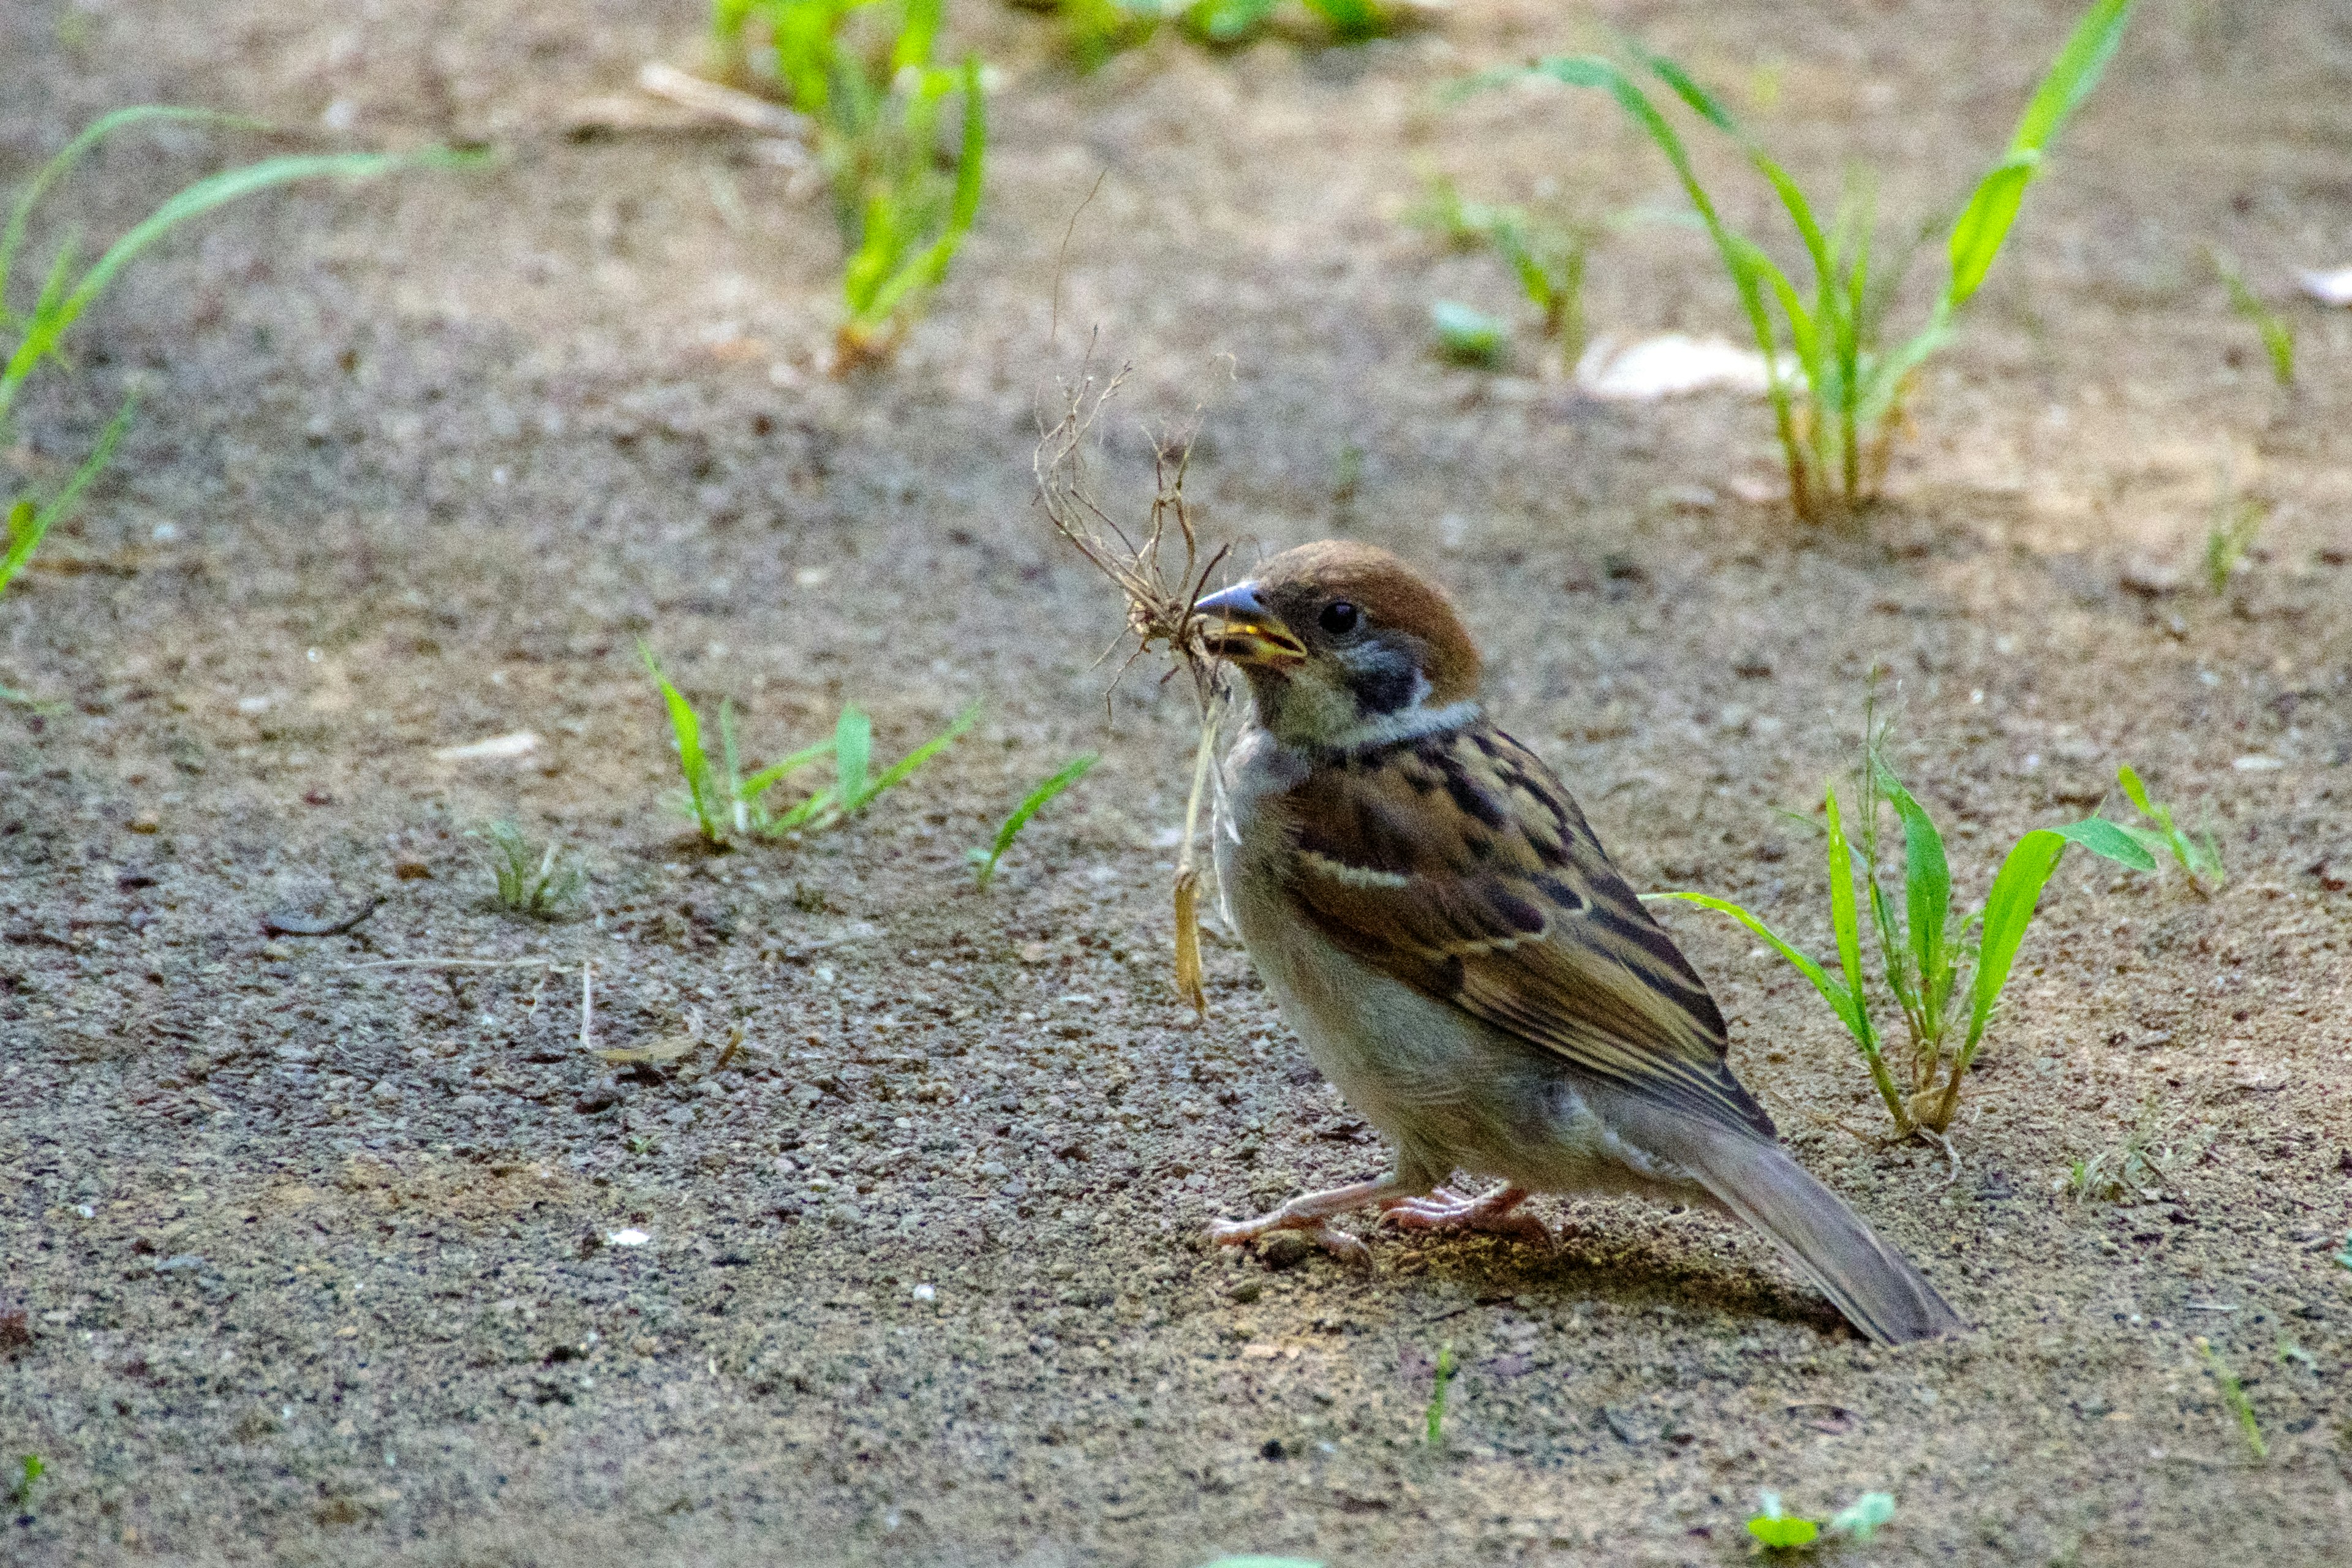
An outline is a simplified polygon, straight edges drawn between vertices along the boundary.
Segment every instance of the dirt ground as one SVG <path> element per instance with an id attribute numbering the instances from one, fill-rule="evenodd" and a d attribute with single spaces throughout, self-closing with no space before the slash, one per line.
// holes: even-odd
<path id="1" fill-rule="evenodd" d="M 1523 357 L 1491 375 L 1428 357 L 1433 298 L 1514 310 L 1504 275 L 1402 225 L 1423 167 L 1505 200 L 1555 188 L 1598 212 L 1673 204 L 1662 162 L 1595 97 L 1507 93 L 1443 109 L 1434 89 L 1468 68 L 1637 32 L 1727 88 L 1810 182 L 1867 152 L 1892 225 L 1948 203 L 1987 162 L 2072 15 L 2060 4 L 1462 5 L 1433 31 L 1363 49 L 1153 47 L 1077 79 L 1034 16 L 960 3 L 953 22 L 1002 71 L 983 221 L 897 364 L 845 382 L 820 374 L 839 252 L 825 205 L 732 134 L 566 135 L 574 108 L 692 48 L 697 6 L 5 1 L 0 179 L 13 184 L 97 112 L 142 100 L 208 104 L 384 145 L 482 136 L 505 150 L 492 171 L 272 195 L 217 214 L 128 273 L 22 415 L 13 465 L 53 481 L 134 385 L 139 422 L 111 475 L 0 603 L 0 679 L 54 704 L 0 711 L 0 1446 L 48 1466 L 0 1544 L 7 1563 L 1145 1564 L 1281 1552 L 1332 1563 L 1731 1563 L 1760 1489 L 1817 1517 L 1880 1489 L 1899 1511 L 1854 1563 L 2322 1563 L 2352 1552 L 2352 1275 L 2331 1260 L 2352 1218 L 2352 314 L 2288 301 L 2291 268 L 2352 262 L 2352 28 L 2338 6 L 2149 0 L 1918 405 L 1887 507 L 1857 533 L 1807 532 L 1770 502 L 1767 417 L 1738 399 L 1598 406 Z M 1823 945 L 1818 841 L 1789 821 L 1851 757 L 1869 671 L 1901 702 L 1900 766 L 1948 828 L 1971 900 L 2016 833 L 2084 814 L 2124 760 L 2220 837 L 2231 876 L 2221 896 L 2073 860 L 2052 886 L 1953 1148 L 1891 1145 L 1843 1035 L 1796 975 L 1695 910 L 1673 921 L 1734 1023 L 1734 1060 L 1805 1161 L 1922 1264 L 1979 1330 L 1961 1342 L 1872 1350 L 1756 1241 L 1704 1215 L 1545 1200 L 1561 1245 L 1380 1239 L 1374 1272 L 1203 1251 L 1203 1223 L 1379 1169 L 1383 1152 L 1308 1067 L 1234 944 L 1211 934 L 1205 1026 L 1171 993 L 1167 889 L 1193 731 L 1187 696 L 1139 671 L 1104 706 L 1118 608 L 1028 503 L 1037 395 L 1093 330 L 1137 371 L 1105 461 L 1133 482 L 1157 428 L 1211 400 L 1192 485 L 1208 528 L 1245 552 L 1345 532 L 1423 561 L 1456 593 L 1489 658 L 1497 714 L 1561 771 L 1636 886 L 1712 889 Z M 676 775 L 637 638 L 702 700 L 731 693 L 758 757 L 813 741 L 854 698 L 892 756 L 983 698 L 976 731 L 856 825 L 797 845 L 705 856 L 661 804 Z M 1645 222 L 1599 251 L 1589 306 L 1605 331 L 1731 331 L 1735 307 L 1698 235 Z M 247 145 L 209 132 L 125 142 L 53 211 L 100 237 Z M 583 909 L 551 924 L 498 913 L 472 829 L 506 814 L 584 858 Z M 380 966 L 447 957 L 595 964 L 598 1047 L 650 1044 L 701 1016 L 713 1042 L 672 1070 L 616 1071 L 582 1048 L 572 974 Z M 2253 564 L 2218 599 L 2191 585 L 2221 468 L 2273 508 Z M 2301 386 L 2281 394 L 2202 258 L 2229 249 L 2300 333 Z M 1033 779 L 1097 746 L 1104 765 L 1035 822 L 985 896 L 963 859 Z M 2078 1201 L 2066 1173 L 2141 1132 L 2166 1172 L 2143 1199 Z M 347 937 L 268 937 L 268 912 L 346 909 L 386 901 Z M 436 750 L 527 728 L 543 741 L 520 763 L 438 762 Z M 2197 1339 L 2242 1381 L 2268 1455 L 2258 1462 Z M 1422 1436 L 1440 1345 L 1460 1357 L 1439 1447 Z M 1765 198 L 1709 149 L 1744 219 Z"/>

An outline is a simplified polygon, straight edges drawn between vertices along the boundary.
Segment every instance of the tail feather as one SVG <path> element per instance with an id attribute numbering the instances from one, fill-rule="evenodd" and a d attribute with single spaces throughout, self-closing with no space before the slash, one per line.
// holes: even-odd
<path id="1" fill-rule="evenodd" d="M 1884 1241 L 1836 1195 L 1802 1168 L 1783 1147 L 1730 1130 L 1711 1129 L 1691 1147 L 1675 1151 L 1679 1160 L 1726 1209 L 1762 1231 L 1822 1287 L 1850 1321 L 1880 1343 L 1897 1343 L 1961 1332 L 1967 1327 L 1935 1288 L 1899 1252 Z"/>

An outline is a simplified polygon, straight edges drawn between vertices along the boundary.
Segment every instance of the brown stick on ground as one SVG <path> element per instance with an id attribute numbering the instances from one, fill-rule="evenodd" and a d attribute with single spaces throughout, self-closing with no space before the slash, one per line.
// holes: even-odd
<path id="1" fill-rule="evenodd" d="M 1064 384 L 1064 415 L 1052 427 L 1043 427 L 1034 463 L 1040 503 L 1054 529 L 1120 590 L 1128 605 L 1128 630 L 1138 645 L 1120 672 L 1155 646 L 1163 646 L 1192 676 L 1202 721 L 1174 889 L 1178 991 L 1200 1016 L 1206 1013 L 1196 924 L 1200 875 L 1195 855 L 1202 801 L 1211 786 L 1215 731 L 1222 709 L 1222 688 L 1202 638 L 1202 618 L 1195 606 L 1230 548 L 1222 545 L 1202 561 L 1202 543 L 1182 489 L 1192 448 L 1191 431 L 1180 441 L 1156 440 L 1154 454 L 1155 494 L 1144 524 L 1130 532 L 1097 500 L 1089 480 L 1089 445 L 1097 420 L 1129 374 L 1126 365 L 1097 386 L 1090 350 L 1076 384 Z M 1181 568 L 1162 558 L 1179 540 L 1184 552 Z"/>

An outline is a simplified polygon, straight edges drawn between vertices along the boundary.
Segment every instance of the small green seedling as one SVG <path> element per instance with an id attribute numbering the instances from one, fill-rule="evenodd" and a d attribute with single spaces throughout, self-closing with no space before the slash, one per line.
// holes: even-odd
<path id="1" fill-rule="evenodd" d="M 2352 1231 L 2347 1231 L 2343 1248 L 2332 1256 L 2332 1261 L 2347 1271 L 2352 1271 Z"/>
<path id="2" fill-rule="evenodd" d="M 1442 1444 L 1442 1426 L 1450 1384 L 1456 1375 L 1458 1365 L 1452 1344 L 1448 1342 L 1442 1343 L 1434 1362 L 1432 1396 L 1425 1410 L 1424 1440 L 1426 1446 L 1433 1447 Z"/>
<path id="3" fill-rule="evenodd" d="M 2192 838 L 2177 826 L 2169 808 L 2152 802 L 2137 773 L 2126 763 L 2118 769 L 2118 784 L 2136 810 L 2155 825 L 2152 828 L 2132 824 L 2118 824 L 2121 830 L 2152 854 L 2168 854 L 2189 879 L 2190 887 L 2207 897 L 2222 885 L 2225 875 L 2217 843 L 2209 826 L 2199 838 Z"/>
<path id="4" fill-rule="evenodd" d="M 2269 503 L 2258 498 L 2236 495 L 2225 474 L 2218 488 L 2205 542 L 2202 562 L 2206 586 L 2214 598 L 2227 595 L 2232 578 L 2248 565 L 2248 555 L 2269 513 Z"/>
<path id="5" fill-rule="evenodd" d="M 35 1490 L 38 1483 L 47 1473 L 47 1466 L 39 1455 L 27 1453 L 21 1457 L 18 1472 L 12 1481 L 10 1495 L 10 1510 L 20 1515 L 29 1512 Z"/>
<path id="6" fill-rule="evenodd" d="M 99 143 L 121 130 L 141 123 L 173 121 L 249 127 L 250 122 L 204 110 L 143 104 L 112 111 L 89 125 L 40 169 L 16 197 L 0 236 L 0 444 L 5 444 L 15 401 L 33 373 L 47 360 L 59 359 L 66 334 L 131 260 L 176 228 L 217 206 L 264 189 L 315 178 L 365 179 L 406 168 L 467 166 L 480 159 L 438 148 L 397 154 L 292 155 L 271 158 L 208 176 L 174 194 L 83 268 L 72 235 L 61 242 L 37 292 L 22 311 L 6 302 L 15 266 L 27 239 L 32 213 L 43 195 Z M 0 505 L 6 526 L 5 552 L 0 552 L 0 591 L 23 567 L 47 531 L 68 512 L 113 454 L 131 421 L 133 403 L 128 398 L 63 488 L 46 500 L 23 493 Z"/>
<path id="7" fill-rule="evenodd" d="M 1236 47 L 1255 40 L 1278 21 L 1282 0 L 1194 0 L 1189 5 L 1171 5 L 1165 11 L 1177 15 L 1187 31 L 1202 42 L 1220 47 Z M 1411 16 L 1410 6 L 1374 0 L 1303 0 L 1303 9 L 1316 19 L 1331 38 L 1342 44 L 1361 43 L 1394 33 Z"/>
<path id="8" fill-rule="evenodd" d="M 2286 321 L 2251 290 L 2234 259 L 2218 249 L 2210 253 L 2211 266 L 2228 292 L 2231 309 L 2257 330 L 2277 385 L 2290 389 L 2295 382 L 2295 336 Z"/>
<path id="9" fill-rule="evenodd" d="M 1825 1531 L 1820 1521 L 1786 1512 L 1779 1493 L 1767 1490 L 1759 1495 L 1759 1511 L 1747 1521 L 1748 1531 L 1764 1552 L 1790 1552 L 1808 1550 L 1818 1544 Z M 1893 1519 L 1896 1508 L 1892 1494 L 1868 1491 L 1827 1521 L 1828 1535 L 1866 1543 Z"/>
<path id="10" fill-rule="evenodd" d="M 1811 982 L 1850 1032 L 1900 1136 L 1947 1131 L 1957 1110 L 1963 1079 L 1979 1048 L 2043 890 L 2070 843 L 2138 871 L 2154 870 L 2153 857 L 2118 826 L 2096 817 L 2026 834 L 2001 862 L 1981 908 L 1963 921 L 1953 921 L 1950 874 L 1943 839 L 1928 813 L 1896 778 L 1880 753 L 1884 737 L 1874 726 L 1867 729 L 1861 781 L 1867 805 L 1858 845 L 1848 837 L 1833 785 L 1825 794 L 1830 907 L 1840 974 L 1799 951 L 1749 911 L 1728 900 L 1685 889 L 1647 896 L 1683 900 L 1733 917 L 1768 943 Z M 1906 1086 L 1899 1084 L 1872 1018 L 1864 983 L 1862 928 L 1864 907 L 1876 941 L 1885 982 L 1903 1014 L 1912 1045 Z M 1881 805 L 1892 807 L 1904 835 L 1905 867 L 1900 913 L 1883 889 L 1879 879 L 1877 826 Z M 1866 896 L 1858 900 L 1853 878 L 1859 868 Z M 1973 969 L 1962 984 L 1962 964 L 1973 957 Z"/>
<path id="11" fill-rule="evenodd" d="M 564 855 L 559 843 L 551 839 L 542 850 L 535 850 L 519 826 L 509 820 L 488 823 L 478 835 L 492 847 L 489 865 L 494 882 L 494 900 L 499 910 L 539 919 L 552 919 L 579 893 L 585 880 L 583 869 Z"/>
<path id="12" fill-rule="evenodd" d="M 1730 228 L 1700 181 L 1681 136 L 1629 69 L 1597 56 L 1558 57 L 1473 78 L 1465 91 L 1537 76 L 1607 92 L 1665 155 L 1717 247 L 1768 369 L 1768 387 L 1793 508 L 1802 520 L 1819 521 L 1835 508 L 1855 509 L 1875 494 L 1916 373 L 1953 335 L 1957 313 L 1979 289 L 2000 250 L 2049 143 L 2071 112 L 2095 87 L 2129 18 L 2134 0 L 2094 0 L 2029 101 L 2002 158 L 1976 186 L 1946 238 L 1949 275 L 1921 328 L 1891 348 L 1882 343 L 1885 316 L 1898 289 L 1905 266 L 1875 267 L 1872 257 L 1874 204 L 1869 181 L 1850 184 L 1826 227 L 1795 182 L 1719 102 L 1676 63 L 1654 53 L 1638 56 L 1637 69 L 1657 79 L 1697 117 L 1732 141 L 1775 192 L 1802 245 L 1811 274 L 1811 301 L 1756 241 Z"/>
<path id="13" fill-rule="evenodd" d="M 740 838 L 774 838 L 803 830 L 818 831 L 862 812 L 966 731 L 978 716 L 980 703 L 974 702 L 944 730 L 877 774 L 871 768 L 871 720 L 852 702 L 841 710 L 832 739 L 804 748 L 751 773 L 743 773 L 730 702 L 722 701 L 718 714 L 719 749 L 715 757 L 705 743 L 703 721 L 689 700 L 667 679 L 649 649 L 640 647 L 641 657 L 663 697 L 685 786 L 678 803 L 709 846 L 720 848 Z M 833 760 L 835 782 L 779 812 L 767 805 L 768 794 L 793 773 L 826 758 Z"/>
<path id="14" fill-rule="evenodd" d="M 2236 1420 L 2256 1463 L 2266 1462 L 2268 1456 L 2267 1446 L 2252 1406 L 2241 1381 L 2230 1369 L 2207 1338 L 2199 1335 L 2194 1342 L 2216 1383 L 2227 1406 Z"/>
<path id="15" fill-rule="evenodd" d="M 1449 361 L 1465 365 L 1491 366 L 1500 362 L 1508 347 L 1509 328 L 1503 321 L 1458 301 L 1440 300 L 1433 304 L 1430 315 L 1439 352 Z"/>
<path id="16" fill-rule="evenodd" d="M 975 868 L 977 884 L 983 891 L 991 885 L 999 863 L 1023 828 L 1042 808 L 1080 779 L 1100 761 L 1099 752 L 1082 753 L 1031 790 L 999 827 L 990 846 L 969 848 L 966 855 Z"/>
<path id="17" fill-rule="evenodd" d="M 1822 1532 L 1819 1521 L 1786 1513 L 1780 1494 L 1769 1490 L 1760 1493 L 1759 1512 L 1747 1521 L 1747 1531 L 1767 1551 L 1792 1551 L 1811 1546 Z"/>
<path id="18" fill-rule="evenodd" d="M 1542 312 L 1543 335 L 1559 343 L 1570 363 L 1582 353 L 1587 336 L 1582 296 L 1590 252 L 1603 230 L 1600 225 L 1559 222 L 1536 216 L 1522 206 L 1465 201 L 1451 179 L 1440 175 L 1430 180 L 1427 199 L 1407 216 L 1409 223 L 1436 231 L 1457 249 L 1493 249 L 1511 269 L 1526 297 Z"/>
<path id="19" fill-rule="evenodd" d="M 987 132 L 979 58 L 969 54 L 959 67 L 938 66 L 932 58 L 942 22 L 943 0 L 713 0 L 712 28 L 723 68 L 746 72 L 754 55 L 746 37 L 755 25 L 765 33 L 775 79 L 795 107 L 814 121 L 816 152 L 830 185 L 846 254 L 843 276 L 845 319 L 837 339 L 837 363 L 844 368 L 887 359 L 931 291 L 940 285 L 976 218 L 982 194 Z M 950 173 L 940 167 L 943 110 L 955 99 L 961 123 Z"/>

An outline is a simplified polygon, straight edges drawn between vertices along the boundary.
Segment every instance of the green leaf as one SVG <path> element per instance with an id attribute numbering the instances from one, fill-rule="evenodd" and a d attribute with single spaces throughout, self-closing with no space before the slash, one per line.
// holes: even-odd
<path id="1" fill-rule="evenodd" d="M 835 752 L 835 740 L 828 739 L 794 752 L 746 777 L 741 783 L 740 793 L 747 799 L 755 800 L 791 773 Z"/>
<path id="2" fill-rule="evenodd" d="M 1833 1516 L 1829 1524 L 1831 1531 L 1858 1542 L 1867 1542 L 1882 1528 L 1891 1521 L 1895 1512 L 1895 1498 L 1886 1492 L 1865 1492 L 1855 1502 Z"/>
<path id="3" fill-rule="evenodd" d="M 1945 297 L 1954 308 L 1965 302 L 1980 287 L 2014 222 L 2026 188 L 2038 166 L 2039 153 L 2024 152 L 2013 153 L 1979 182 L 1948 241 L 1951 276 Z"/>
<path id="4" fill-rule="evenodd" d="M 1971 1011 L 1968 1039 L 1960 1054 L 1961 1066 L 1972 1058 L 2008 977 L 2016 954 L 2034 916 L 2041 893 L 2057 866 L 2069 839 L 2056 830 L 2042 829 L 2030 832 L 2016 844 L 1997 873 L 1983 910 L 1978 966 L 1971 985 Z"/>
<path id="5" fill-rule="evenodd" d="M 2149 850 L 2121 825 L 2094 817 L 2053 829 L 2065 839 L 2107 859 L 2139 871 L 2153 872 L 2157 864 Z"/>
<path id="6" fill-rule="evenodd" d="M 977 699 L 955 719 L 944 731 L 919 745 L 882 773 L 866 792 L 860 805 L 868 804 L 902 781 L 965 732 L 976 720 L 982 704 Z"/>
<path id="7" fill-rule="evenodd" d="M 1947 961 L 1946 929 L 1949 916 L 1950 876 L 1943 841 L 1929 815 L 1892 773 L 1874 760 L 1879 794 L 1894 806 L 1904 827 L 1906 848 L 1906 909 L 1909 942 L 1919 977 L 1921 1011 L 1931 1031 L 1942 1023 L 1954 966 Z"/>
<path id="8" fill-rule="evenodd" d="M 2143 783 L 2134 768 L 2127 763 L 2118 767 L 2118 783 L 2131 804 L 2144 815 L 2156 818 L 2158 813 L 2152 805 Z"/>
<path id="9" fill-rule="evenodd" d="M 835 763 L 835 793 L 845 814 L 855 812 L 865 805 L 868 797 L 868 773 L 871 753 L 871 724 L 868 716 L 854 703 L 845 703 L 837 719 L 834 745 Z"/>

